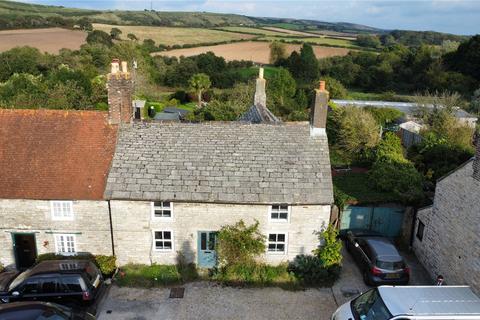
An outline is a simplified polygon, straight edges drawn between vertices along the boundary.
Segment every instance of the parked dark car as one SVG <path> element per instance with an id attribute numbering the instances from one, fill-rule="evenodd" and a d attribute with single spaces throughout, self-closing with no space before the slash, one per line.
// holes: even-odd
<path id="1" fill-rule="evenodd" d="M 85 260 L 53 260 L 42 262 L 32 268 L 21 273 L 17 272 L 5 272 L 0 275 L 0 300 L 5 303 L 7 302 L 26 301 L 37 301 L 50 302 L 68 306 L 79 307 L 93 306 L 97 299 L 103 295 L 105 287 L 102 275 L 98 268 L 91 261 Z"/>
<path id="2" fill-rule="evenodd" d="M 15 303 L 1 304 L 0 307 L 0 320 L 54 320 L 95 320 L 96 317 L 83 311 L 71 309 L 67 307 L 52 303 L 44 302 L 13 302 Z"/>
<path id="3" fill-rule="evenodd" d="M 389 239 L 377 233 L 359 230 L 348 231 L 345 238 L 346 244 L 346 248 L 352 255 L 362 271 L 365 283 L 369 285 L 404 285 L 408 284 L 410 276 L 410 270 L 394 245 Z"/>

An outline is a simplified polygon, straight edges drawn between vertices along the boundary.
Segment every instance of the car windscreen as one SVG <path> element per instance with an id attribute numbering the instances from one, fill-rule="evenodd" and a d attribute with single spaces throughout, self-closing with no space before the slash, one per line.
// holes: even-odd
<path id="1" fill-rule="evenodd" d="M 14 289 L 26 279 L 29 277 L 30 273 L 29 271 L 26 271 L 20 274 L 10 283 L 9 287 L 9 291 L 13 290 Z"/>
<path id="2" fill-rule="evenodd" d="M 96 285 L 95 285 L 101 277 L 101 274 L 97 267 L 92 263 L 90 262 L 86 268 L 85 270 L 87 275 L 88 281 L 89 279 L 90 284 L 96 287 Z"/>
<path id="3" fill-rule="evenodd" d="M 34 309 L 21 309 L 17 310 L 7 311 L 0 313 L 0 319 L 5 320 L 20 320 L 18 319 L 27 320 L 64 320 L 69 319 L 69 315 L 52 309 L 48 309 L 44 310 L 40 309 Z"/>
<path id="4" fill-rule="evenodd" d="M 397 257 L 378 257 L 375 264 L 378 268 L 386 270 L 395 270 L 404 269 L 405 265 L 404 261 L 400 258 L 401 259 L 393 259 Z"/>
<path id="5" fill-rule="evenodd" d="M 351 302 L 351 306 L 352 312 L 356 320 L 389 320 L 392 316 L 379 294 L 378 289 L 375 288 L 370 290 L 363 294 L 358 297 Z"/>

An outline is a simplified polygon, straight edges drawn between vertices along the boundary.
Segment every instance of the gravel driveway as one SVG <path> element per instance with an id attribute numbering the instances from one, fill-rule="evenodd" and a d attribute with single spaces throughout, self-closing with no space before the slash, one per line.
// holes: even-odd
<path id="1" fill-rule="evenodd" d="M 112 287 L 97 317 L 101 320 L 116 319 L 120 320 L 127 319 L 145 320 L 150 319 L 268 319 L 330 319 L 331 314 L 336 310 L 337 306 L 333 297 L 331 289 L 310 289 L 303 291 L 288 291 L 278 288 L 239 288 L 225 287 L 208 282 L 196 282 L 185 285 L 185 297 L 181 299 L 169 299 L 170 290 L 165 288 L 149 289 L 140 289 Z"/>

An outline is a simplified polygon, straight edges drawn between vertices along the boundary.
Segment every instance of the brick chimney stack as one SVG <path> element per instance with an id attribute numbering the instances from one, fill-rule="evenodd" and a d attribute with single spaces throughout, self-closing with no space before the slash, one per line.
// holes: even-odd
<path id="1" fill-rule="evenodd" d="M 479 181 L 480 181 L 480 131 L 477 131 L 476 138 L 476 148 L 475 157 L 473 163 L 473 178 Z"/>
<path id="2" fill-rule="evenodd" d="M 127 69 L 127 62 L 122 60 L 121 65 L 119 59 L 113 59 L 111 65 L 111 71 L 107 76 L 108 103 L 109 107 L 109 123 L 112 124 L 128 123 L 132 122 L 133 116 L 132 98 L 133 86 L 133 82 L 130 74 Z"/>
<path id="3" fill-rule="evenodd" d="M 320 81 L 319 89 L 315 89 L 316 94 L 314 104 L 311 109 L 310 122 L 311 131 L 311 136 L 326 136 L 326 124 L 328 108 L 329 97 L 329 93 L 324 86 L 326 85 L 325 81 Z"/>
<path id="4" fill-rule="evenodd" d="M 266 107 L 266 89 L 265 91 L 266 85 L 266 81 L 264 78 L 264 69 L 260 67 L 259 72 L 259 76 L 256 81 L 256 88 L 254 98 L 254 105 Z"/>

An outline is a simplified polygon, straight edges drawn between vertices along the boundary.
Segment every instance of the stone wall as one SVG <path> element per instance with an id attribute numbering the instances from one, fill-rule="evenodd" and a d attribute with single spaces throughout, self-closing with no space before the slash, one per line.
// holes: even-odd
<path id="1" fill-rule="evenodd" d="M 94 254 L 99 254 L 112 255 L 110 227 L 108 211 L 108 203 L 105 201 L 73 201 L 73 205 L 74 221 L 53 221 L 51 215 L 51 208 L 50 201 L 36 200 L 0 200 L 0 262 L 6 265 L 14 265 L 15 261 L 13 249 L 12 233 L 35 233 L 37 252 L 39 254 L 55 251 L 54 233 L 58 233 L 75 234 L 77 251 L 90 252 Z"/>
<path id="2" fill-rule="evenodd" d="M 413 246 L 417 256 L 433 278 L 440 274 L 444 276 L 446 283 L 452 285 L 470 285 L 480 295 L 480 186 L 480 182 L 472 177 L 473 171 L 472 160 L 465 165 L 437 183 L 434 205 L 418 212 L 415 230 L 417 233 L 419 221 L 422 221 L 425 225 L 423 240 L 421 241 L 415 236 Z"/>
<path id="3" fill-rule="evenodd" d="M 269 221 L 269 205 L 244 205 L 193 203 L 173 203 L 173 214 L 171 220 L 152 219 L 151 203 L 144 201 L 118 201 L 112 200 L 111 204 L 115 249 L 120 265 L 132 262 L 149 264 L 155 262 L 169 264 L 175 263 L 178 251 L 182 252 L 189 261 L 196 262 L 198 231 L 217 231 L 225 224 L 233 224 L 242 219 L 248 224 L 253 223 L 255 219 L 259 220 L 261 231 L 265 234 L 276 231 L 288 233 L 288 245 L 286 254 L 265 254 L 263 258 L 267 263 L 275 264 L 292 259 L 298 254 L 304 253 L 309 254 L 318 244 L 317 231 L 321 230 L 322 225 L 329 223 L 330 206 L 311 205 L 291 207 L 289 222 L 275 222 Z M 152 230 L 164 230 L 173 232 L 174 242 L 174 249 L 170 252 L 160 252 L 152 250 Z"/>

